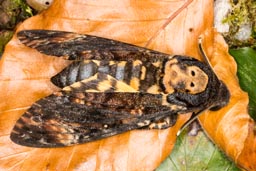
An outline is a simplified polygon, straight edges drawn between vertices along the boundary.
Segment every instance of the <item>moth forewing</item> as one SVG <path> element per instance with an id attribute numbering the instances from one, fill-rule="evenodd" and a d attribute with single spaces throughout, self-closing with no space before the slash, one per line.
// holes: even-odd
<path id="1" fill-rule="evenodd" d="M 27 146 L 38 147 L 55 147 L 68 146 L 93 141 L 111 136 L 135 129 L 164 129 L 172 126 L 176 123 L 177 115 L 189 112 L 197 113 L 203 110 L 214 107 L 221 107 L 227 103 L 229 99 L 229 93 L 224 83 L 217 78 L 210 66 L 191 57 L 178 55 L 171 55 L 113 40 L 99 37 L 68 32 L 40 30 L 26 30 L 18 33 L 18 38 L 26 45 L 48 55 L 59 56 L 65 56 L 68 60 L 75 60 L 62 71 L 50 79 L 54 84 L 63 89 L 34 103 L 31 107 L 16 123 L 11 134 L 11 139 L 18 144 Z"/>

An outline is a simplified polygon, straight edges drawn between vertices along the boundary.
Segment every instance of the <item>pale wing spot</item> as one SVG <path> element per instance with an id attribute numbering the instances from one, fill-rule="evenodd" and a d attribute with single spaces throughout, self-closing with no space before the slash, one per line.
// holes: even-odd
<path id="1" fill-rule="evenodd" d="M 119 80 L 116 84 L 116 92 L 137 92 L 134 88 L 120 81 Z"/>
<path id="2" fill-rule="evenodd" d="M 81 55 L 88 54 L 92 52 L 91 50 L 85 50 L 81 52 Z M 85 59 L 85 61 L 86 61 L 86 60 Z M 89 61 L 89 60 L 88 59 L 88 61 Z"/>
<path id="3" fill-rule="evenodd" d="M 85 64 L 88 64 L 92 61 L 90 60 L 83 60 L 84 65 Z"/>
<path id="4" fill-rule="evenodd" d="M 75 99 L 74 102 L 78 104 L 85 104 L 85 101 L 81 99 Z"/>
<path id="5" fill-rule="evenodd" d="M 134 77 L 130 80 L 130 86 L 136 90 L 139 90 L 140 82 L 140 80 L 138 78 Z"/>
<path id="6" fill-rule="evenodd" d="M 168 117 L 166 118 L 162 121 L 157 123 L 153 123 L 149 125 L 149 128 L 152 129 L 162 129 L 169 126 L 167 125 L 170 125 L 170 118 Z"/>
<path id="7" fill-rule="evenodd" d="M 159 94 L 160 93 L 159 90 L 159 86 L 158 85 L 154 85 L 152 86 L 147 89 L 147 93 L 155 94 Z"/>
<path id="8" fill-rule="evenodd" d="M 171 59 L 169 60 L 174 59 L 172 58 L 176 55 L 169 55 L 168 59 Z"/>
<path id="9" fill-rule="evenodd" d="M 100 92 L 100 91 L 93 89 L 87 89 L 89 90 L 85 90 L 85 92 Z"/>
<path id="10" fill-rule="evenodd" d="M 51 144 L 49 143 L 43 138 L 41 138 L 38 142 L 41 144 L 45 144 L 46 145 Z M 30 138 L 29 136 L 28 138 Z"/>
<path id="11" fill-rule="evenodd" d="M 92 60 L 98 67 L 100 65 L 100 61 L 98 60 Z"/>
<path id="12" fill-rule="evenodd" d="M 99 91 L 103 91 L 103 92 L 108 90 L 112 88 L 112 86 L 109 80 L 106 80 L 99 82 L 97 88 Z"/>
<path id="13" fill-rule="evenodd" d="M 149 120 L 145 120 L 145 121 L 137 123 L 138 126 L 141 127 L 146 126 L 150 124 L 150 121 Z"/>
<path id="14" fill-rule="evenodd" d="M 162 62 L 158 61 L 151 64 L 154 64 L 152 65 L 158 68 L 159 67 L 162 65 Z"/>
<path id="15" fill-rule="evenodd" d="M 69 145 L 78 143 L 79 137 L 78 135 L 72 134 L 59 134 L 56 136 L 56 140 L 59 141 L 57 142 L 65 145 Z"/>
<path id="16" fill-rule="evenodd" d="M 118 63 L 118 66 L 125 67 L 125 66 L 127 62 L 126 61 L 122 61 Z"/>
<path id="17" fill-rule="evenodd" d="M 156 123 L 152 123 L 151 125 L 150 123 L 149 129 L 153 129 L 157 127 L 157 124 Z"/>
<path id="18" fill-rule="evenodd" d="M 64 95 L 63 94 L 63 93 L 59 91 L 58 93 L 58 91 L 53 93 L 54 95 L 59 97 Z M 35 103 L 33 104 L 39 107 L 40 107 L 42 106 L 37 103 Z"/>
<path id="19" fill-rule="evenodd" d="M 87 139 L 91 137 L 88 135 L 87 135 L 83 137 L 83 139 Z"/>
<path id="20" fill-rule="evenodd" d="M 82 83 L 80 82 L 76 82 L 71 85 L 70 86 L 70 87 L 75 88 L 76 88 L 76 89 L 81 87 L 82 85 Z"/>
<path id="21" fill-rule="evenodd" d="M 143 113 L 144 112 L 140 109 L 134 109 L 130 111 L 130 114 L 135 115 L 142 115 Z"/>
<path id="22" fill-rule="evenodd" d="M 133 63 L 133 66 L 137 66 L 142 64 L 143 63 L 139 60 L 135 60 Z"/>
<path id="23" fill-rule="evenodd" d="M 143 80 L 145 79 L 146 73 L 146 67 L 144 66 L 142 66 L 141 71 L 140 79 Z"/>
<path id="24" fill-rule="evenodd" d="M 171 105 L 170 108 L 172 110 L 186 110 L 187 108 L 183 106 L 175 105 Z"/>
<path id="25" fill-rule="evenodd" d="M 116 61 L 109 61 L 109 64 L 110 66 L 116 64 Z"/>

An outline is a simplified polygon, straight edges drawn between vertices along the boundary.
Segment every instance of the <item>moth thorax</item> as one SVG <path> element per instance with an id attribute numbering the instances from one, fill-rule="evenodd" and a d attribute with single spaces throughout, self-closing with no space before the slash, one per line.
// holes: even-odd
<path id="1" fill-rule="evenodd" d="M 165 87 L 166 93 L 170 94 L 174 92 L 174 91 L 179 92 L 183 92 L 191 94 L 195 94 L 203 92 L 206 88 L 208 83 L 208 75 L 201 69 L 197 66 L 193 65 L 189 65 L 185 63 L 178 62 L 177 59 L 173 59 L 167 62 L 166 61 L 165 67 L 163 80 L 163 84 Z"/>

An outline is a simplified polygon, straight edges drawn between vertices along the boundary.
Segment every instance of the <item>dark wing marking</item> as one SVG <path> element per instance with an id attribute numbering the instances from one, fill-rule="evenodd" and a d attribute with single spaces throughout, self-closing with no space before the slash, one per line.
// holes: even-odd
<path id="1" fill-rule="evenodd" d="M 101 60 L 103 59 L 108 60 L 133 60 L 138 59 L 143 60 L 143 58 L 149 60 L 155 61 L 161 59 L 169 58 L 170 55 L 140 47 L 118 41 L 113 40 L 95 36 L 79 34 L 70 32 L 57 31 L 49 30 L 25 30 L 23 31 L 19 31 L 17 35 L 21 42 L 27 46 L 36 49 L 42 53 L 49 55 L 58 56 L 58 57 L 63 56 L 70 60 L 94 59 Z"/>
<path id="2" fill-rule="evenodd" d="M 120 93 L 122 92 L 97 93 L 65 91 L 61 91 L 53 94 L 34 103 L 31 107 L 17 122 L 11 134 L 11 138 L 15 143 L 26 146 L 37 147 L 56 147 L 69 146 L 75 144 L 79 144 L 96 140 L 111 136 L 131 130 L 146 127 L 155 121 L 163 119 L 167 116 L 172 116 L 172 123 L 176 123 L 177 111 L 171 111 L 169 107 L 161 105 L 162 101 L 161 95 L 156 95 L 144 93 Z"/>
<path id="3" fill-rule="evenodd" d="M 75 144 L 79 144 L 100 139 L 135 129 L 143 128 L 148 129 L 162 129 L 153 123 L 158 123 L 168 117 L 172 119 L 166 123 L 170 126 L 175 124 L 179 110 L 171 110 L 170 107 L 163 105 L 163 99 L 162 95 L 137 92 L 126 84 L 108 75 L 99 73 L 88 79 L 75 83 L 70 86 L 66 87 L 61 91 L 55 93 L 36 102 L 31 107 L 17 122 L 11 134 L 11 138 L 15 143 L 26 146 L 39 147 L 54 147 L 69 146 Z"/>

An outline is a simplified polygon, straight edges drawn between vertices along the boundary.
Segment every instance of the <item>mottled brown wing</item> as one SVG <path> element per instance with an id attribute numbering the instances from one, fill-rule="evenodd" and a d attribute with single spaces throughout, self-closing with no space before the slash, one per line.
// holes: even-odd
<path id="1" fill-rule="evenodd" d="M 27 46 L 36 49 L 42 53 L 46 54 L 61 57 L 65 55 L 66 59 L 73 60 L 93 59 L 102 60 L 102 59 L 109 60 L 132 60 L 145 58 L 150 60 L 154 60 L 168 58 L 170 55 L 140 47 L 118 41 L 113 40 L 95 36 L 80 34 L 69 32 L 58 31 L 48 30 L 26 30 L 20 31 L 17 35 L 20 41 Z"/>
<path id="2" fill-rule="evenodd" d="M 162 101 L 161 95 L 156 95 L 144 93 L 133 93 L 111 92 L 106 93 L 98 92 L 61 91 L 55 93 L 36 102 L 31 107 L 17 122 L 11 134 L 11 138 L 15 143 L 26 146 L 37 147 L 57 147 L 68 146 L 93 141 L 125 132 L 131 130 L 146 127 L 156 121 L 166 118 L 167 116 L 172 118 L 170 126 L 176 122 L 177 115 L 177 111 L 171 111 L 169 107 L 161 105 Z"/>
<path id="3" fill-rule="evenodd" d="M 33 104 L 17 122 L 11 134 L 11 138 L 15 143 L 26 146 L 37 147 L 54 147 L 69 146 L 75 144 L 79 144 L 96 140 L 111 136 L 131 130 L 135 129 L 144 128 L 161 129 L 155 123 L 166 121 L 165 127 L 169 127 L 175 124 L 177 117 L 178 110 L 172 110 L 168 107 L 163 105 L 163 99 L 162 95 L 137 92 L 132 88 L 121 81 L 119 81 L 108 75 L 100 73 L 94 76 L 66 87 L 62 91 L 56 92 L 49 96 L 41 99 Z"/>

